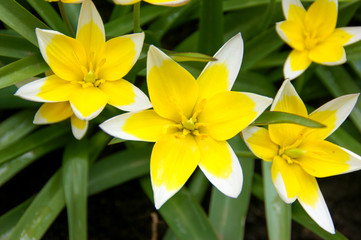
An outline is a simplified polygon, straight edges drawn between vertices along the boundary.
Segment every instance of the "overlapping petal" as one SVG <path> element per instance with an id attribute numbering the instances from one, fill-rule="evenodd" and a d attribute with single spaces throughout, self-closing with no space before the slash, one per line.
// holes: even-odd
<path id="1" fill-rule="evenodd" d="M 137 111 L 147 109 L 153 107 L 149 101 L 148 97 L 138 88 L 129 82 L 122 79 L 117 81 L 109 81 L 102 83 L 98 88 L 103 91 L 109 98 L 108 103 L 122 110 L 127 111 Z"/>
<path id="2" fill-rule="evenodd" d="M 23 98 L 28 100 L 40 102 L 59 102 L 68 101 L 69 97 L 73 92 L 78 90 L 80 87 L 79 85 L 71 84 L 67 81 L 61 79 L 55 75 L 51 75 L 51 76 L 40 79 L 29 83 L 25 85 L 18 89 L 15 95 Z"/>
<path id="3" fill-rule="evenodd" d="M 107 103 L 109 98 L 104 92 L 99 89 L 95 87 L 89 87 L 85 88 L 81 88 L 75 91 L 69 96 L 69 100 L 72 108 L 76 116 L 82 120 L 90 120 L 98 116 L 103 109 Z"/>
<path id="4" fill-rule="evenodd" d="M 144 38 L 144 33 L 136 33 L 122 36 L 111 39 L 105 43 L 104 47 L 101 52 L 101 57 L 98 61 L 98 65 L 102 64 L 99 68 L 98 78 L 102 79 L 106 79 L 108 81 L 118 80 L 124 77 L 130 70 L 134 65 L 138 58 L 142 49 Z"/>
<path id="5" fill-rule="evenodd" d="M 189 135 L 180 138 L 173 134 L 168 134 L 162 136 L 156 143 L 154 146 L 151 157 L 151 177 L 154 194 L 155 207 L 158 209 L 183 186 L 196 168 L 200 160 L 200 152 L 196 142 L 193 136 Z"/>
<path id="6" fill-rule="evenodd" d="M 341 43 L 337 43 L 329 41 L 325 41 L 325 42 L 319 44 L 315 47 L 310 50 L 308 55 L 310 59 L 314 62 L 326 65 L 337 65 L 342 64 L 346 62 L 346 54 L 344 49 Z"/>
<path id="7" fill-rule="evenodd" d="M 147 80 L 149 95 L 155 111 L 161 116 L 178 122 L 182 119 L 180 113 L 184 115 L 188 119 L 190 118 L 195 104 L 198 97 L 198 84 L 191 74 L 154 46 L 150 46 L 148 54 L 147 65 Z"/>
<path id="8" fill-rule="evenodd" d="M 326 138 L 331 134 L 341 125 L 351 112 L 357 101 L 359 94 L 348 94 L 350 95 L 345 95 L 332 100 L 323 105 L 314 111 L 308 117 L 323 124 L 327 127 L 326 128 L 314 129 L 310 129 L 306 136 L 311 139 L 322 140 Z"/>
<path id="9" fill-rule="evenodd" d="M 257 157 L 266 161 L 273 161 L 274 156 L 278 155 L 278 152 L 279 148 L 277 144 L 273 143 L 271 139 L 270 138 L 269 133 L 266 129 L 261 127 L 249 126 L 242 131 L 242 135 L 245 142 L 249 148 Z"/>
<path id="10" fill-rule="evenodd" d="M 271 110 L 274 111 L 279 111 L 296 114 L 304 117 L 308 117 L 307 110 L 304 104 L 298 95 L 296 91 L 292 85 L 289 80 L 285 80 L 278 92 L 272 105 Z M 292 124 L 270 124 L 269 127 L 269 131 L 270 137 L 273 142 L 281 146 L 287 146 L 291 145 L 297 141 L 301 136 L 305 129 L 303 126 Z"/>
<path id="11" fill-rule="evenodd" d="M 308 68 L 312 61 L 309 59 L 308 55 L 308 51 L 304 51 L 292 50 L 285 62 L 283 72 L 284 72 L 284 76 L 286 80 L 292 80 L 296 78 L 300 75 Z"/>
<path id="12" fill-rule="evenodd" d="M 79 140 L 83 138 L 86 132 L 87 132 L 88 126 L 89 125 L 87 120 L 82 120 L 77 117 L 74 114 L 72 117 L 71 115 L 71 120 L 72 132 L 75 138 Z"/>
<path id="13" fill-rule="evenodd" d="M 78 22 L 77 30 L 76 39 L 81 42 L 87 52 L 89 58 L 91 54 L 96 54 L 102 47 L 105 42 L 105 32 L 103 23 L 101 18 L 96 8 L 92 1 L 88 0 L 84 0 L 82 5 Z M 97 56 L 92 56 L 95 58 Z"/>
<path id="14" fill-rule="evenodd" d="M 243 178 L 242 170 L 239 161 L 237 157 L 231 148 L 226 141 L 217 141 L 209 137 L 202 138 L 197 136 L 196 141 L 199 147 L 201 156 L 200 159 L 199 166 L 210 182 L 215 186 L 224 194 L 230 197 L 236 198 L 240 193 L 242 188 Z"/>
<path id="15" fill-rule="evenodd" d="M 85 66 L 87 62 L 87 56 L 84 48 L 82 44 L 77 40 L 64 35 L 56 31 L 39 29 L 37 27 L 36 34 L 40 50 L 42 55 L 44 59 L 48 64 L 52 70 L 59 78 L 70 81 L 78 81 L 84 78 L 84 74 L 81 66 Z"/>
<path id="16" fill-rule="evenodd" d="M 46 124 L 59 122 L 64 120 L 72 116 L 73 112 L 69 103 L 70 102 L 58 102 L 56 103 L 44 103 L 39 109 L 35 115 L 33 123 L 36 124 Z"/>
<path id="17" fill-rule="evenodd" d="M 303 23 L 306 12 L 300 0 L 283 0 L 282 3 L 282 7 L 285 18 L 290 21 L 294 21 L 299 23 Z"/>
<path id="18" fill-rule="evenodd" d="M 217 140 L 222 141 L 232 138 L 234 136 L 246 127 L 260 115 L 271 103 L 272 99 L 266 97 L 250 93 L 232 92 L 222 92 L 214 96 L 207 101 L 202 112 L 199 115 L 198 122 L 204 123 L 210 136 Z"/>
<path id="19" fill-rule="evenodd" d="M 170 131 L 174 130 L 175 123 L 167 119 L 161 117 L 153 110 L 144 110 L 146 111 L 127 113 L 123 114 L 112 118 L 104 122 L 100 126 L 103 131 L 118 138 L 130 140 L 148 141 L 153 142 L 157 141 L 162 135 L 166 134 Z"/>
<path id="20" fill-rule="evenodd" d="M 243 40 L 240 32 L 223 45 L 223 46 L 214 56 L 218 61 L 209 62 L 204 69 L 200 75 L 197 80 L 199 85 L 199 101 L 205 98 L 209 98 L 220 92 L 225 91 L 229 91 L 232 87 L 237 76 L 242 62 L 243 54 Z"/>
<path id="21" fill-rule="evenodd" d="M 276 23 L 276 30 L 279 36 L 290 46 L 295 49 L 299 51 L 301 51 L 305 50 L 304 35 L 304 26 L 297 23 L 298 22 L 290 21 L 282 21 L 284 22 L 280 22 Z"/>

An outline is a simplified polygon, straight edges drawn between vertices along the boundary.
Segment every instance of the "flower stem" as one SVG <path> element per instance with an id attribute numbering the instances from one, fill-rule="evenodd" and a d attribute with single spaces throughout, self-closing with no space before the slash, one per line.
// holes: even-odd
<path id="1" fill-rule="evenodd" d="M 71 25 L 68 17 L 65 10 L 64 5 L 61 1 L 58 1 L 58 5 L 60 12 L 60 13 L 65 24 L 70 33 L 74 36 L 75 34 L 74 30 Z"/>
<path id="2" fill-rule="evenodd" d="M 138 2 L 134 4 L 133 13 L 134 32 L 135 33 L 141 32 L 142 30 L 140 26 L 140 2 Z"/>

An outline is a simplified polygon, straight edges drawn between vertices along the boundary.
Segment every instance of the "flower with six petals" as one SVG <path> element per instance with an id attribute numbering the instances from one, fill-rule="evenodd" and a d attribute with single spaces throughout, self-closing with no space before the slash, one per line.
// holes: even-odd
<path id="1" fill-rule="evenodd" d="M 34 123 L 42 124 L 58 122 L 71 117 L 72 129 L 75 137 L 79 139 L 84 136 L 87 129 L 88 121 L 98 116 L 107 103 L 125 111 L 138 111 L 151 107 L 148 97 L 139 89 L 122 78 L 128 73 L 137 60 L 141 51 L 144 39 L 144 33 L 132 34 L 118 37 L 105 41 L 104 25 L 93 3 L 89 0 L 85 0 L 82 5 L 78 25 L 76 39 L 71 38 L 53 30 L 35 29 L 41 54 L 50 67 L 54 74 L 27 84 L 18 89 L 15 95 L 32 101 L 45 102 L 35 116 Z"/>
<path id="2" fill-rule="evenodd" d="M 287 20 L 276 23 L 276 29 L 279 36 L 293 49 L 289 55 L 284 65 L 284 78 L 291 80 L 297 77 L 305 71 L 312 62 L 325 65 L 338 65 L 346 62 L 346 55 L 344 47 L 361 39 L 361 27 L 350 27 L 336 28 L 338 5 L 338 0 L 316 0 L 306 11 L 299 0 L 282 0 L 282 4 L 284 15 Z"/>
<path id="3" fill-rule="evenodd" d="M 319 188 L 315 177 L 326 177 L 349 172 L 361 169 L 361 157 L 350 151 L 325 140 L 348 116 L 356 103 L 359 94 L 352 94 L 343 96 L 330 101 L 308 115 L 306 108 L 304 104 L 296 92 L 289 80 L 285 80 L 282 86 L 276 96 L 271 108 L 272 111 L 279 111 L 291 113 L 306 117 L 324 124 L 326 128 L 310 128 L 294 124 L 270 124 L 268 130 L 260 127 L 251 126 L 242 131 L 243 138 L 250 149 L 256 156 L 266 161 L 272 161 L 271 174 L 274 185 L 281 199 L 287 203 L 291 203 L 297 199 L 311 218 L 315 220 L 322 228 L 331 233 L 335 232 L 333 224 L 329 212 Z"/>
<path id="4" fill-rule="evenodd" d="M 151 4 L 156 5 L 166 6 L 170 7 L 174 7 L 181 6 L 186 4 L 191 0 L 143 0 L 144 1 Z M 114 2 L 114 3 L 122 5 L 129 5 L 137 3 L 141 1 L 141 0 L 113 0 Z"/>
<path id="5" fill-rule="evenodd" d="M 224 194 L 231 197 L 238 197 L 242 187 L 242 171 L 238 159 L 226 140 L 231 138 L 243 129 L 259 116 L 271 103 L 272 99 L 255 94 L 230 91 L 240 68 L 243 55 L 243 42 L 240 33 L 226 43 L 215 55 L 217 61 L 208 63 L 197 80 L 188 72 L 161 51 L 152 45 L 148 51 L 147 72 L 147 81 L 150 98 L 154 109 L 120 115 L 104 122 L 100 126 L 104 131 L 113 136 L 124 139 L 155 142 L 152 152 L 150 163 L 152 185 L 154 193 L 155 207 L 159 208 L 184 185 L 198 165 L 208 179 Z"/>

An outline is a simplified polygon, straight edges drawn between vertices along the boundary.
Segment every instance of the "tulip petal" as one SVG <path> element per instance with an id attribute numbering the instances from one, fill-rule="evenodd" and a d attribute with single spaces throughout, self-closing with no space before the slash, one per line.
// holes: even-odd
<path id="1" fill-rule="evenodd" d="M 271 104 L 272 100 L 271 98 L 265 97 L 257 94 L 236 92 L 226 91 L 228 92 L 222 92 L 214 96 L 207 101 L 202 112 L 199 114 L 198 121 L 205 124 L 208 134 L 215 139 L 219 141 L 223 141 L 231 138 L 241 131 L 253 121 Z"/>
<path id="2" fill-rule="evenodd" d="M 171 7 L 175 7 L 184 5 L 190 1 L 191 0 L 143 0 L 146 2 L 156 5 L 166 6 Z"/>
<path id="3" fill-rule="evenodd" d="M 200 93 L 199 100 L 200 101 L 205 98 L 209 98 L 220 92 L 225 91 L 229 91 L 232 87 L 237 76 L 242 63 L 243 53 L 243 40 L 240 32 L 223 45 L 223 46 L 214 56 L 218 61 L 210 62 L 208 63 L 198 78 L 199 89 Z"/>
<path id="4" fill-rule="evenodd" d="M 224 194 L 230 197 L 236 198 L 240 193 L 242 188 L 243 178 L 242 170 L 239 161 L 237 157 L 232 149 L 226 141 L 217 141 L 209 137 L 202 138 L 197 136 L 196 141 L 199 147 L 201 156 L 199 164 L 200 168 L 212 184 L 220 191 Z"/>
<path id="5" fill-rule="evenodd" d="M 168 128 L 175 125 L 175 123 L 167 119 L 163 118 L 156 114 L 154 110 L 143 110 L 145 111 L 138 112 L 126 113 L 112 118 L 104 122 L 100 125 L 101 129 L 110 135 L 119 138 L 129 140 L 156 142 L 160 137 L 160 136 L 167 133 Z"/>
<path id="6" fill-rule="evenodd" d="M 242 135 L 245 142 L 248 147 L 257 157 L 266 161 L 272 161 L 274 157 L 274 156 L 278 155 L 278 151 L 279 147 L 274 143 L 272 141 L 269 135 L 269 133 L 267 129 L 261 127 L 249 126 L 242 131 Z"/>
<path id="7" fill-rule="evenodd" d="M 152 103 L 155 111 L 161 116 L 179 122 L 182 120 L 181 115 L 182 114 L 188 119 L 191 117 L 193 109 L 198 97 L 198 84 L 191 74 L 157 48 L 153 46 L 150 46 L 148 54 L 147 65 L 147 79 L 149 94 Z"/>
<path id="8" fill-rule="evenodd" d="M 297 198 L 300 191 L 300 183 L 297 177 L 294 172 L 300 169 L 299 165 L 293 164 L 288 164 L 285 159 L 281 158 L 280 156 L 276 156 L 273 161 L 271 169 L 272 180 L 277 191 L 281 199 L 288 204 L 294 202 Z"/>
<path id="9" fill-rule="evenodd" d="M 282 0 L 282 7 L 284 15 L 287 20 L 299 22 L 299 23 L 303 22 L 306 12 L 300 0 Z"/>
<path id="10" fill-rule="evenodd" d="M 335 29 L 335 30 L 327 40 L 328 41 L 336 41 L 341 42 L 343 46 L 347 46 L 361 40 L 361 27 L 342 27 L 344 28 L 339 28 Z"/>
<path id="11" fill-rule="evenodd" d="M 292 80 L 296 78 L 302 74 L 310 65 L 312 61 L 309 59 L 308 55 L 308 51 L 304 51 L 292 50 L 285 62 L 283 72 L 284 72 L 284 76 L 286 80 Z"/>
<path id="12" fill-rule="evenodd" d="M 96 54 L 105 42 L 105 35 L 104 26 L 101 18 L 95 6 L 92 1 L 88 0 L 84 0 L 81 9 L 78 22 L 76 38 L 78 40 L 82 43 L 89 57 L 91 53 Z"/>
<path id="13" fill-rule="evenodd" d="M 292 85 L 289 80 L 285 80 L 278 92 L 272 105 L 271 111 L 278 111 L 296 114 L 304 117 L 308 117 L 307 111 L 305 106 L 301 99 Z M 305 128 L 305 127 L 299 125 L 293 124 L 270 124 L 269 127 L 269 131 L 270 137 L 273 142 L 281 146 L 289 146 L 296 142 L 301 136 Z"/>
<path id="14" fill-rule="evenodd" d="M 305 16 L 305 26 L 307 26 L 308 32 L 313 36 L 321 41 L 327 38 L 335 29 L 337 21 L 337 16 L 338 0 L 318 0 L 314 2 L 308 9 Z"/>
<path id="15" fill-rule="evenodd" d="M 125 5 L 129 5 L 134 4 L 141 1 L 142 0 L 113 0 L 115 4 Z"/>
<path id="16" fill-rule="evenodd" d="M 306 141 L 298 147 L 306 152 L 305 154 L 296 159 L 302 167 L 306 172 L 312 176 L 319 177 L 326 177 L 335 175 L 347 172 L 350 168 L 350 165 L 347 163 L 351 160 L 351 156 L 341 148 L 334 144 L 324 140 L 318 141 Z M 358 167 L 361 167 L 361 161 L 358 162 Z"/>
<path id="17" fill-rule="evenodd" d="M 308 174 L 300 168 L 295 172 L 300 183 L 301 189 L 298 198 L 298 200 L 304 209 L 313 220 L 321 227 L 325 230 L 333 234 L 335 233 L 334 226 L 329 212 L 326 204 L 317 183 L 316 179 Z"/>
<path id="18" fill-rule="evenodd" d="M 79 140 L 83 138 L 87 131 L 88 127 L 88 121 L 86 120 L 82 120 L 78 118 L 74 115 L 71 118 L 71 120 L 72 132 L 75 138 Z"/>
<path id="19" fill-rule="evenodd" d="M 138 111 L 153 107 L 149 101 L 148 97 L 138 88 L 132 84 L 122 79 L 117 81 L 107 81 L 101 84 L 99 87 L 109 98 L 108 103 L 122 110 L 127 111 Z"/>
<path id="20" fill-rule="evenodd" d="M 295 49 L 299 51 L 303 51 L 305 49 L 304 38 L 304 28 L 299 24 L 295 22 L 291 21 L 282 21 L 284 22 L 280 22 L 276 23 L 276 30 L 279 36 L 290 46 Z"/>
<path id="21" fill-rule="evenodd" d="M 114 38 L 106 42 L 102 50 L 102 54 L 100 55 L 102 59 L 97 59 L 104 62 L 99 71 L 98 77 L 105 80 L 110 81 L 118 80 L 124 77 L 130 70 L 138 59 L 142 49 L 144 38 L 144 33 L 136 33 Z"/>
<path id="22" fill-rule="evenodd" d="M 44 103 L 39 109 L 35 115 L 33 123 L 36 124 L 46 124 L 59 122 L 64 120 L 72 116 L 73 112 L 70 106 L 69 102 L 59 102 L 57 103 Z"/>
<path id="23" fill-rule="evenodd" d="M 43 30 L 36 28 L 36 34 L 40 50 L 42 55 L 44 59 L 48 64 L 54 73 L 59 77 L 65 80 L 72 81 L 78 81 L 84 79 L 84 74 L 81 69 L 81 66 L 86 66 L 87 62 L 87 58 L 85 50 L 82 44 L 77 40 L 64 35 L 56 31 L 50 30 Z"/>
<path id="24" fill-rule="evenodd" d="M 98 116 L 103 109 L 107 103 L 109 98 L 104 92 L 99 89 L 95 87 L 88 87 L 86 88 L 81 88 L 75 91 L 69 96 L 69 100 L 71 104 L 72 109 L 76 116 L 82 120 L 90 120 Z"/>
<path id="25" fill-rule="evenodd" d="M 348 117 L 356 103 L 358 98 L 359 94 L 348 94 L 350 95 L 345 95 L 332 100 L 323 105 L 310 114 L 309 117 L 311 119 L 319 122 L 325 125 L 327 128 L 314 129 L 310 129 L 307 134 L 307 138 L 322 140 L 326 138 L 334 132 L 344 121 Z"/>
<path id="26" fill-rule="evenodd" d="M 42 102 L 59 102 L 68 101 L 70 94 L 80 88 L 80 85 L 72 84 L 67 81 L 61 79 L 55 75 L 51 75 L 51 76 L 40 79 L 26 84 L 18 89 L 15 95 L 20 97 L 31 101 Z"/>
<path id="27" fill-rule="evenodd" d="M 329 65 L 333 66 L 334 65 L 338 65 L 342 64 L 346 62 L 346 54 L 342 44 L 329 41 L 321 43 L 312 49 L 311 49 L 308 56 L 313 61 L 320 64 Z"/>
<path id="28" fill-rule="evenodd" d="M 151 164 L 151 176 L 155 205 L 157 209 L 158 209 L 183 186 L 196 168 L 200 160 L 200 152 L 193 136 L 191 135 L 187 135 L 183 137 L 177 137 L 177 135 L 170 134 L 162 136 L 155 144 L 152 152 L 150 166 Z"/>

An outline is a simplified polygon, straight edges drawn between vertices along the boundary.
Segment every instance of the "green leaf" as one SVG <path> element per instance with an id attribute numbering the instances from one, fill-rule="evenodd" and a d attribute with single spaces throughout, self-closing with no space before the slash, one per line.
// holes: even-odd
<path id="1" fill-rule="evenodd" d="M 111 145 L 124 142 L 125 140 L 124 139 L 114 138 L 107 144 L 110 145 Z"/>
<path id="2" fill-rule="evenodd" d="M 215 61 L 218 59 L 215 59 L 215 58 L 205 54 L 192 52 L 176 52 L 167 50 L 163 51 L 175 61 L 180 62 L 188 61 L 203 62 Z"/>
<path id="3" fill-rule="evenodd" d="M 55 125 L 43 128 L 13 144 L 1 150 L 0 151 L 0 163 L 3 163 L 28 151 L 38 147 L 44 144 L 47 144 L 48 142 L 61 136 L 70 131 L 70 127 L 66 127 L 62 124 L 57 124 Z"/>
<path id="4" fill-rule="evenodd" d="M 261 125 L 274 124 L 287 123 L 291 123 L 313 128 L 322 128 L 326 126 L 316 121 L 297 115 L 289 113 L 284 112 L 270 111 L 266 111 L 254 121 L 253 125 Z"/>
<path id="5" fill-rule="evenodd" d="M 12 109 L 35 108 L 39 108 L 42 104 L 38 102 L 34 102 L 23 99 L 13 95 L 17 91 L 17 87 L 14 85 L 8 87 L 0 89 L 0 102 L 3 104 L 0 104 L 0 110 L 8 109 Z"/>
<path id="6" fill-rule="evenodd" d="M 5 34 L 0 34 L 0 55 L 3 56 L 15 58 L 22 58 L 27 57 L 34 54 L 34 53 L 38 52 L 38 48 L 37 48 L 22 37 Z"/>
<path id="7" fill-rule="evenodd" d="M 171 198 L 158 210 L 159 212 L 172 230 L 180 240 L 199 239 L 215 240 L 218 239 L 216 234 L 207 217 L 205 213 L 201 207 L 192 197 L 189 191 L 184 187 L 175 195 Z M 147 195 L 151 200 L 153 194 L 151 188 L 149 177 L 141 179 L 140 184 Z"/>
<path id="8" fill-rule="evenodd" d="M 40 55 L 41 54 L 34 54 L 34 55 L 18 60 L 5 66 L 0 69 L 0 89 L 14 84 L 32 77 L 49 70 L 49 68 Z"/>
<path id="9" fill-rule="evenodd" d="M 25 211 L 26 209 L 30 204 L 33 199 L 34 198 L 30 198 L 9 211 L 0 217 L 0 240 L 7 240 L 9 239 L 9 235 L 13 232 L 15 226 Z"/>
<path id="10" fill-rule="evenodd" d="M 10 145 L 14 143 L 30 133 L 32 131 L 37 128 L 37 127 L 38 126 L 33 124 L 33 119 L 35 112 L 30 110 L 24 110 L 13 115 L 2 122 L 1 121 L 0 128 L 0 150 L 1 150 Z"/>
<path id="11" fill-rule="evenodd" d="M 0 20 L 6 24 L 22 36 L 33 44 L 37 46 L 37 40 L 35 34 L 35 28 L 49 29 L 46 25 L 15 1 L 13 0 L 0 0 Z"/>
<path id="12" fill-rule="evenodd" d="M 274 187 L 271 175 L 271 167 L 272 163 L 268 162 L 262 161 L 262 167 L 263 179 L 265 203 L 267 225 L 268 235 L 270 240 L 277 240 L 282 239 L 284 240 L 291 239 L 291 205 L 284 203 L 279 196 L 275 188 Z"/>
<path id="13" fill-rule="evenodd" d="M 63 184 L 66 203 L 68 218 L 68 224 L 70 240 L 87 240 L 87 189 L 89 165 L 88 141 L 85 140 L 80 141 L 74 140 L 69 143 L 66 148 L 63 156 L 62 173 Z"/>

